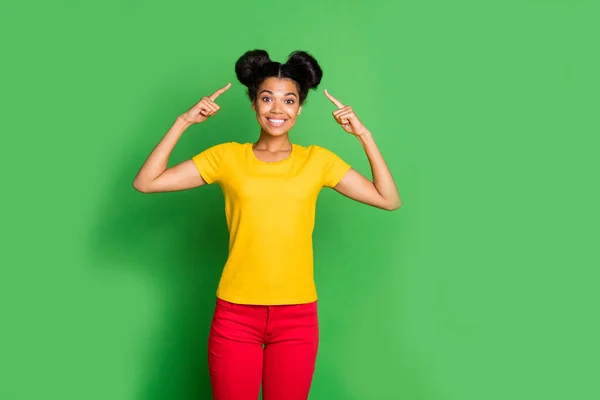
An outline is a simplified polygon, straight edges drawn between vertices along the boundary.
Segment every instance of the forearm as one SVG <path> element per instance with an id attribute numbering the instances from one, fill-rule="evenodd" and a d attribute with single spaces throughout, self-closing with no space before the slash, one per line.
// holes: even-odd
<path id="1" fill-rule="evenodd" d="M 392 208 L 397 208 L 401 206 L 401 199 L 396 185 L 392 175 L 371 133 L 368 132 L 357 137 L 358 138 L 365 151 L 367 157 L 371 168 L 373 182 L 374 186 L 386 203 Z"/>
<path id="2" fill-rule="evenodd" d="M 138 172 L 134 180 L 134 186 L 141 185 L 154 180 L 158 177 L 166 170 L 170 156 L 175 146 L 185 131 L 191 124 L 178 117 L 167 133 L 165 135 L 152 151 Z"/>

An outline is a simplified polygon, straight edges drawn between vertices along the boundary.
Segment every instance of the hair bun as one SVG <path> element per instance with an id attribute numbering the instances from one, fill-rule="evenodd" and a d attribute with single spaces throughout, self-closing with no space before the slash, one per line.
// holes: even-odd
<path id="1" fill-rule="evenodd" d="M 285 64 L 271 60 L 266 50 L 254 49 L 245 52 L 237 61 L 235 65 L 235 70 L 237 78 L 243 85 L 247 87 L 247 93 L 252 103 L 256 100 L 256 94 L 261 83 L 266 79 L 272 77 L 282 79 L 290 79 L 295 82 L 298 94 L 300 104 L 304 103 L 310 89 L 314 89 L 320 84 L 323 74 L 322 70 L 315 58 L 306 51 L 297 50 L 289 54 L 287 61 Z"/>
<path id="2" fill-rule="evenodd" d="M 260 75 L 260 71 L 262 67 L 271 62 L 271 60 L 266 50 L 259 50 L 257 49 L 248 51 L 241 56 L 236 63 L 235 67 L 235 71 L 238 79 L 243 85 L 248 86 L 252 85 Z"/>
<path id="3" fill-rule="evenodd" d="M 322 69 L 314 57 L 305 51 L 294 51 L 289 56 L 286 64 L 293 68 L 298 70 L 299 74 L 298 75 L 303 77 L 304 82 L 309 89 L 315 88 L 320 84 L 323 74 Z"/>

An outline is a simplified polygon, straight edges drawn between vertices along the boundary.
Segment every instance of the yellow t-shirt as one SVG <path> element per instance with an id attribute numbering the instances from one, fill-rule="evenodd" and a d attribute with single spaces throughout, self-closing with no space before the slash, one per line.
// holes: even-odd
<path id="1" fill-rule="evenodd" d="M 223 269 L 217 291 L 218 298 L 235 303 L 264 305 L 297 304 L 312 302 L 317 299 L 316 287 L 314 282 L 312 237 L 317 197 L 322 187 L 334 187 L 350 168 L 349 164 L 327 149 L 314 145 L 307 147 L 293 144 L 290 156 L 279 162 L 262 162 L 254 154 L 251 143 L 228 142 L 211 147 L 192 158 L 200 174 L 208 184 L 219 183 L 224 193 L 226 219 L 230 235 L 228 259 Z"/>

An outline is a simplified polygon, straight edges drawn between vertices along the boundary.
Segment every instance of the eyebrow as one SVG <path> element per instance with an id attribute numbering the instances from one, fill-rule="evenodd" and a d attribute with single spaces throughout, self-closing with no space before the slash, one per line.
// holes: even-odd
<path id="1" fill-rule="evenodd" d="M 272 91 L 266 89 L 262 90 L 259 94 L 263 94 L 261 93 L 266 92 L 272 95 L 275 94 Z M 288 95 L 292 95 L 296 97 L 297 97 L 295 93 L 291 92 L 285 93 L 286 97 Z"/>

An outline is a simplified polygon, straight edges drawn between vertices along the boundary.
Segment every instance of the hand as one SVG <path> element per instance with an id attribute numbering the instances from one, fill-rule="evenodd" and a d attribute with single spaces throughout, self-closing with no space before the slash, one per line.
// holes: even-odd
<path id="1" fill-rule="evenodd" d="M 229 82 L 226 86 L 216 91 L 211 95 L 207 97 L 204 97 L 196 104 L 185 113 L 181 117 L 184 121 L 191 124 L 204 122 L 207 118 L 215 115 L 219 110 L 220 106 L 215 103 L 215 100 L 223 93 L 230 88 L 231 84 Z"/>
<path id="2" fill-rule="evenodd" d="M 339 108 L 332 113 L 335 119 L 342 127 L 345 131 L 358 137 L 361 137 L 369 132 L 356 115 L 353 110 L 350 106 L 345 106 L 338 100 L 329 94 L 327 90 L 323 90 L 328 99 Z"/>

